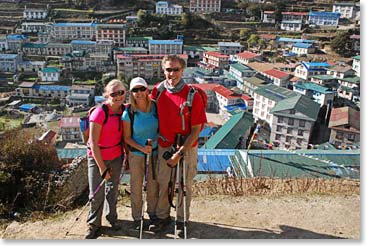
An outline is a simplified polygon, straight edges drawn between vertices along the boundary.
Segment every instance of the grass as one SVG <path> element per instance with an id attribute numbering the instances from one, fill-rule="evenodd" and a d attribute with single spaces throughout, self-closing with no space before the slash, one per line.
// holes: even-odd
<path id="1" fill-rule="evenodd" d="M 11 119 L 6 116 L 1 116 L 0 119 L 0 130 L 4 130 L 2 129 L 3 125 L 6 129 L 12 129 L 17 127 L 21 125 L 23 121 L 23 117 L 22 117 L 18 119 Z"/>

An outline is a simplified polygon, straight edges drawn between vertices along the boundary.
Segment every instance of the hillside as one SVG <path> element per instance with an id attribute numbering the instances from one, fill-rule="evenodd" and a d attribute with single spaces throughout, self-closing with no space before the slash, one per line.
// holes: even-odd
<path id="1" fill-rule="evenodd" d="M 360 206 L 359 181 L 348 182 L 338 184 L 348 188 L 338 190 L 342 192 L 322 193 L 311 192 L 300 194 L 286 192 L 282 194 L 278 192 L 267 193 L 261 192 L 256 195 L 224 195 L 222 190 L 216 187 L 216 195 L 210 195 L 210 190 L 203 191 L 196 191 L 192 204 L 191 226 L 187 238 L 200 239 L 338 239 L 360 239 Z M 29 221 L 24 223 L 12 222 L 1 234 L 3 239 L 82 239 L 86 229 L 85 219 L 87 212 L 86 210 L 72 228 L 70 227 L 81 210 L 81 208 L 41 221 Z M 123 228 L 118 231 L 112 231 L 107 227 L 103 227 L 102 234 L 98 239 L 137 239 L 139 236 L 138 232 L 130 230 L 132 222 L 128 196 L 124 195 L 120 200 L 118 206 L 119 222 Z M 147 231 L 143 237 L 147 239 L 158 238 L 173 238 L 174 223 L 168 229 L 157 236 Z M 70 230 L 69 236 L 65 238 L 65 232 Z M 174 210 L 170 213 L 174 220 Z"/>

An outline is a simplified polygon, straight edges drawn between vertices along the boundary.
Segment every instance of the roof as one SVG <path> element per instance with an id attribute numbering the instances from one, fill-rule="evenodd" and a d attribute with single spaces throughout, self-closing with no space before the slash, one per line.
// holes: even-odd
<path id="1" fill-rule="evenodd" d="M 280 79 L 290 76 L 288 73 L 278 70 L 273 68 L 274 69 L 271 69 L 263 72 L 266 74 L 272 77 L 278 78 Z"/>
<path id="2" fill-rule="evenodd" d="M 260 34 L 259 37 L 263 39 L 268 39 L 275 40 L 277 36 L 272 34 Z"/>
<path id="3" fill-rule="evenodd" d="M 32 43 L 28 42 L 30 43 L 25 43 L 23 46 L 23 48 L 42 48 L 46 47 L 47 44 L 45 43 Z"/>
<path id="4" fill-rule="evenodd" d="M 315 78 L 321 80 L 336 80 L 336 78 L 330 75 L 324 74 L 326 75 L 317 75 L 311 76 L 311 78 Z"/>
<path id="5" fill-rule="evenodd" d="M 274 66 L 272 63 L 258 62 L 249 62 L 249 63 L 245 65 L 251 68 L 256 71 L 261 72 L 269 70 L 275 67 Z"/>
<path id="6" fill-rule="evenodd" d="M 34 85 L 34 87 L 33 88 L 37 90 L 52 91 L 61 91 L 68 92 L 70 90 L 70 86 L 53 85 Z"/>
<path id="7" fill-rule="evenodd" d="M 349 37 L 352 39 L 360 39 L 360 35 L 359 35 L 354 34 Z"/>
<path id="8" fill-rule="evenodd" d="M 259 56 L 261 56 L 252 52 L 246 51 L 239 53 L 235 56 L 242 58 L 243 59 L 251 59 Z"/>
<path id="9" fill-rule="evenodd" d="M 61 118 L 59 122 L 59 126 L 60 128 L 64 127 L 68 128 L 72 127 L 79 128 L 79 121 L 80 117 L 73 116 L 71 117 L 65 117 Z"/>
<path id="10" fill-rule="evenodd" d="M 277 86 L 273 84 L 269 84 L 258 88 L 254 90 L 254 93 L 261 95 L 271 100 L 277 102 L 297 95 L 299 94 L 291 90 L 281 87 Z"/>
<path id="11" fill-rule="evenodd" d="M 34 86 L 35 84 L 35 82 L 22 82 L 19 86 L 19 87 L 26 88 L 30 88 Z"/>
<path id="12" fill-rule="evenodd" d="M 307 12 L 282 12 L 281 11 L 282 15 L 294 15 L 301 16 L 305 16 L 309 13 Z"/>
<path id="13" fill-rule="evenodd" d="M 238 143 L 239 137 L 245 135 L 248 130 L 253 126 L 254 120 L 251 113 L 246 112 L 242 111 L 242 112 L 235 114 L 205 143 L 201 148 L 210 149 L 220 148 L 223 149 L 234 149 Z"/>
<path id="14" fill-rule="evenodd" d="M 312 43 L 316 42 L 315 40 L 301 39 L 296 39 L 285 37 L 279 37 L 275 40 L 278 42 L 286 42 L 301 43 Z"/>
<path id="15" fill-rule="evenodd" d="M 273 115 L 302 119 L 307 120 L 316 121 L 320 107 L 320 105 L 309 98 L 303 95 L 297 93 L 297 95 L 293 97 L 287 98 L 283 100 L 277 102 L 275 106 L 270 110 L 270 113 L 275 114 Z M 296 114 L 290 114 L 287 112 L 283 112 L 291 109 L 296 111 Z M 300 113 L 303 115 L 298 115 L 298 113 Z"/>
<path id="16" fill-rule="evenodd" d="M 244 47 L 238 42 L 218 42 L 218 46 L 222 46 L 237 47 Z"/>
<path id="17" fill-rule="evenodd" d="M 16 40 L 26 40 L 27 38 L 27 36 L 22 34 L 11 34 L 7 36 L 7 39 Z"/>
<path id="18" fill-rule="evenodd" d="M 70 23 L 54 23 L 53 26 L 60 27 L 67 27 L 65 26 L 75 27 L 79 26 L 86 27 L 92 27 L 96 26 L 96 23 L 78 23 L 72 22 Z"/>
<path id="19" fill-rule="evenodd" d="M 212 56 L 223 58 L 229 58 L 229 56 L 221 53 L 219 52 L 211 51 L 205 52 L 207 55 Z"/>
<path id="20" fill-rule="evenodd" d="M 351 57 L 354 59 L 360 61 L 360 55 L 356 55 L 358 56 Z"/>
<path id="21" fill-rule="evenodd" d="M 234 167 L 235 171 L 240 174 L 245 174 L 245 177 L 252 177 L 251 173 L 256 177 L 262 176 L 284 178 L 295 178 L 299 177 L 318 178 L 354 178 L 359 179 L 360 174 L 359 170 L 360 166 L 360 150 L 320 150 L 316 149 L 308 150 L 287 151 L 281 150 L 253 150 L 217 149 L 208 149 L 200 148 L 198 151 L 198 173 L 225 173 L 226 169 L 231 166 Z"/>
<path id="22" fill-rule="evenodd" d="M 24 105 L 20 105 L 18 108 L 23 111 L 29 111 L 36 107 L 38 107 L 34 104 L 22 104 Z"/>
<path id="23" fill-rule="evenodd" d="M 18 55 L 19 54 L 0 54 L 0 59 L 16 59 Z"/>
<path id="24" fill-rule="evenodd" d="M 258 78 L 254 76 L 252 77 L 245 77 L 244 79 L 245 81 L 254 85 L 258 87 L 267 84 L 267 82 L 265 80 Z"/>
<path id="25" fill-rule="evenodd" d="M 44 141 L 49 143 L 56 135 L 57 133 L 55 131 L 49 130 L 47 131 L 43 134 L 42 135 L 42 136 L 37 139 L 40 141 Z"/>
<path id="26" fill-rule="evenodd" d="M 45 67 L 47 68 L 43 68 L 41 72 L 44 73 L 56 73 L 60 72 L 60 69 L 56 67 Z"/>
<path id="27" fill-rule="evenodd" d="M 312 47 L 312 44 L 302 43 L 296 43 L 292 45 L 294 46 L 293 47 L 299 48 L 303 48 L 307 49 Z"/>
<path id="28" fill-rule="evenodd" d="M 126 40 L 129 41 L 145 41 L 152 40 L 153 38 L 149 36 L 140 37 L 136 36 L 134 37 L 127 37 Z"/>
<path id="29" fill-rule="evenodd" d="M 233 63 L 235 64 L 230 64 L 230 67 L 232 67 L 237 70 L 242 72 L 247 71 L 253 71 L 252 69 L 247 66 L 244 65 L 240 63 Z"/>
<path id="30" fill-rule="evenodd" d="M 330 64 L 329 64 L 325 62 L 301 62 L 301 65 L 305 66 L 307 70 L 321 68 L 326 68 L 330 67 Z"/>
<path id="31" fill-rule="evenodd" d="M 352 77 L 350 77 L 338 78 L 338 80 L 344 81 L 355 84 L 359 84 L 360 82 L 360 77 L 356 76 Z"/>
<path id="32" fill-rule="evenodd" d="M 88 155 L 87 154 L 87 152 L 85 148 L 74 148 L 72 149 L 57 149 L 57 154 L 60 160 L 61 159 L 73 159 L 79 157 Z"/>
<path id="33" fill-rule="evenodd" d="M 318 16 L 330 18 L 340 18 L 341 14 L 342 13 L 336 12 L 328 12 L 324 11 L 320 12 L 316 12 L 310 11 L 309 16 Z"/>
<path id="34" fill-rule="evenodd" d="M 204 90 L 205 91 L 213 91 L 216 87 L 220 87 L 221 85 L 214 83 L 204 83 L 202 84 L 195 84 L 195 87 L 198 87 Z"/>
<path id="35" fill-rule="evenodd" d="M 352 70 L 352 67 L 350 65 L 346 64 L 336 64 L 338 65 L 334 65 L 328 68 L 328 70 L 330 70 L 340 72 L 346 72 Z"/>
<path id="36" fill-rule="evenodd" d="M 233 98 L 238 98 L 242 96 L 235 93 L 231 90 L 221 85 L 217 85 L 217 86 L 213 88 L 214 91 L 219 94 L 228 99 Z"/>
<path id="37" fill-rule="evenodd" d="M 95 41 L 85 40 L 73 40 L 72 39 L 71 44 L 87 45 L 95 45 L 96 43 Z"/>
<path id="38" fill-rule="evenodd" d="M 350 107 L 346 106 L 347 107 L 333 108 L 330 116 L 329 127 L 340 127 L 349 126 L 359 130 L 360 128 L 360 112 Z"/>
<path id="39" fill-rule="evenodd" d="M 179 40 L 150 40 L 147 42 L 151 45 L 165 44 L 166 45 L 183 45 L 183 41 Z"/>
<path id="40" fill-rule="evenodd" d="M 299 88 L 306 90 L 310 90 L 322 93 L 323 94 L 332 94 L 335 92 L 331 90 L 331 89 L 317 84 L 312 82 L 308 82 L 302 83 L 304 82 L 301 82 L 294 84 L 294 87 Z"/>

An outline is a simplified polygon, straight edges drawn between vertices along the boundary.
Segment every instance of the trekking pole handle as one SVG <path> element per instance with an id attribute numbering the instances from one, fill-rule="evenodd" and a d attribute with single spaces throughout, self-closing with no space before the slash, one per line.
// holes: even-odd
<path id="1" fill-rule="evenodd" d="M 110 169 L 111 168 L 106 168 L 102 174 L 102 178 L 105 179 L 105 177 L 107 174 L 108 171 L 109 173 Z"/>
<path id="2" fill-rule="evenodd" d="M 151 146 L 152 146 L 152 139 L 147 139 L 146 144 L 146 145 Z"/>

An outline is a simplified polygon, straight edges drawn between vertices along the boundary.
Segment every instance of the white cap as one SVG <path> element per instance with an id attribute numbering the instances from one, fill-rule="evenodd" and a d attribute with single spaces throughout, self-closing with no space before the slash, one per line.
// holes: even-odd
<path id="1" fill-rule="evenodd" d="M 137 78 L 133 78 L 130 83 L 130 90 L 136 87 L 137 86 L 143 86 L 147 88 L 148 87 L 147 83 L 144 79 L 140 77 L 135 77 Z"/>

